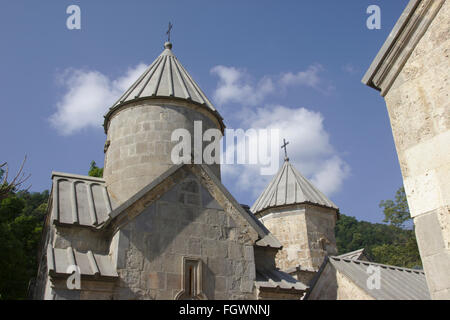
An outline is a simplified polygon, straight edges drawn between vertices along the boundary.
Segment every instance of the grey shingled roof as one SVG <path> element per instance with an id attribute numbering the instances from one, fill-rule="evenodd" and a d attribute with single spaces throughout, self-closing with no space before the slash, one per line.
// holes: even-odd
<path id="1" fill-rule="evenodd" d="M 57 223 L 64 224 L 75 224 L 83 226 L 95 227 L 106 221 L 110 212 L 115 208 L 115 204 L 110 199 L 103 179 L 87 176 L 75 175 L 64 173 L 52 172 L 52 195 L 53 199 L 52 208 L 52 220 Z"/>
<path id="2" fill-rule="evenodd" d="M 274 289 L 279 288 L 279 289 L 296 290 L 306 291 L 309 288 L 301 282 L 297 280 L 290 275 L 277 269 L 265 270 L 256 269 L 256 275 L 255 284 L 257 287 Z"/>
<path id="3" fill-rule="evenodd" d="M 221 122 L 222 118 L 218 113 L 213 105 L 190 75 L 178 60 L 171 50 L 173 44 L 166 42 L 165 49 L 137 80 L 118 100 L 110 109 L 110 110 L 105 116 L 106 119 L 118 107 L 123 104 L 137 99 L 146 98 L 176 98 L 185 100 L 196 103 L 205 107 L 214 113 Z"/>
<path id="4" fill-rule="evenodd" d="M 338 207 L 321 192 L 309 181 L 299 173 L 291 163 L 287 160 L 285 160 L 284 164 L 263 192 L 250 209 L 255 214 L 268 208 L 287 205 L 305 203 L 311 203 L 332 208 L 338 210 Z"/>
<path id="5" fill-rule="evenodd" d="M 360 288 L 377 300 L 429 300 L 430 296 L 426 282 L 425 273 L 421 270 L 410 269 L 386 265 L 365 261 L 348 259 L 344 259 L 337 257 L 329 257 L 329 262 L 339 271 L 355 283 Z M 367 284 L 367 280 L 370 275 L 367 273 L 367 269 L 370 265 L 380 267 L 380 289 L 368 289 Z"/>
<path id="6" fill-rule="evenodd" d="M 79 252 L 70 247 L 65 249 L 57 248 L 53 248 L 50 244 L 47 248 L 47 259 L 48 271 L 53 274 L 62 275 L 70 275 L 75 269 L 69 269 L 70 266 L 75 266 L 79 267 L 80 273 L 83 276 L 93 276 L 100 277 L 117 278 L 118 274 L 113 266 L 110 256 L 106 255 L 95 254 L 90 251 L 85 253 Z"/>

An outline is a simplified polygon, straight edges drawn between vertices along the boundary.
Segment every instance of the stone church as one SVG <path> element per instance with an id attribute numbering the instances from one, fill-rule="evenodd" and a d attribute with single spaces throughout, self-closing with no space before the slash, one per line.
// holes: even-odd
<path id="1" fill-rule="evenodd" d="M 334 228 L 340 209 L 299 172 L 289 161 L 287 157 L 276 175 L 251 207 L 238 203 L 222 183 L 219 164 L 173 164 L 171 160 L 171 132 L 180 127 L 193 133 L 195 121 L 202 121 L 203 131 L 213 128 L 224 131 L 225 126 L 222 117 L 172 52 L 172 43 L 166 42 L 162 53 L 109 110 L 105 116 L 104 127 L 106 135 L 104 177 L 100 178 L 56 172 L 52 172 L 52 187 L 40 253 L 40 264 L 33 298 L 38 299 L 326 299 L 429 299 L 423 271 L 380 265 L 372 262 L 360 251 L 337 256 Z M 369 276 L 365 270 L 370 266 L 381 269 L 381 286 L 375 294 L 367 288 L 366 281 Z"/>

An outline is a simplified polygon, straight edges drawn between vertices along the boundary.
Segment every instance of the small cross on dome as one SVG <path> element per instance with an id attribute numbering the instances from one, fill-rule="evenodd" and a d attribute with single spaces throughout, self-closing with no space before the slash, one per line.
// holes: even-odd
<path id="1" fill-rule="evenodd" d="M 287 145 L 290 143 L 284 139 L 283 140 L 283 146 L 282 144 L 281 148 L 284 149 L 285 155 L 285 161 L 289 161 L 289 159 L 287 155 Z"/>

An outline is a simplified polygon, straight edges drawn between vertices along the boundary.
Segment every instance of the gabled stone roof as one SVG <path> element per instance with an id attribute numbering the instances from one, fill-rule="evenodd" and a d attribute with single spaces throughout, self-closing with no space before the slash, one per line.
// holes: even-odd
<path id="1" fill-rule="evenodd" d="M 178 60 L 171 50 L 172 46 L 171 42 L 165 42 L 165 49 L 126 92 L 113 105 L 105 116 L 105 130 L 107 120 L 114 110 L 122 105 L 135 100 L 146 98 L 165 98 L 180 99 L 195 103 L 204 107 L 210 111 L 218 118 L 221 123 L 223 119 L 210 101 L 190 75 Z"/>
<path id="2" fill-rule="evenodd" d="M 109 214 L 115 207 L 115 203 L 110 199 L 103 179 L 99 178 L 56 172 L 52 172 L 52 207 L 51 211 L 53 223 L 76 225 L 91 227 L 96 227 L 102 224 L 108 218 Z"/>
<path id="3" fill-rule="evenodd" d="M 149 197 L 152 192 L 157 193 L 156 191 L 161 184 L 167 180 L 174 180 L 172 176 L 181 170 L 187 170 L 200 178 L 207 178 L 230 203 L 236 210 L 249 224 L 256 232 L 260 238 L 254 244 L 263 247 L 270 247 L 280 249 L 282 246 L 278 239 L 257 219 L 249 212 L 240 205 L 228 191 L 207 165 L 203 164 L 194 165 L 188 164 L 177 164 L 179 165 L 174 165 L 156 179 L 150 183 L 125 202 L 109 213 L 109 217 L 101 227 L 102 228 L 108 228 L 118 223 L 116 222 L 121 220 L 130 221 L 127 217 L 127 211 L 138 202 L 145 197 L 152 198 L 151 202 L 157 199 L 161 196 L 157 194 L 153 196 Z M 146 200 L 148 205 L 150 200 Z"/>
<path id="4" fill-rule="evenodd" d="M 299 173 L 287 158 L 282 167 L 252 206 L 250 210 L 255 214 L 269 208 L 294 204 L 309 203 L 331 208 L 339 210 L 337 206 L 330 200 L 309 181 Z"/>
<path id="5" fill-rule="evenodd" d="M 346 253 L 338 256 L 336 258 L 344 259 L 357 260 L 371 261 L 367 255 L 366 256 L 365 248 L 362 248 L 357 250 L 349 252 Z"/>
<path id="6" fill-rule="evenodd" d="M 287 273 L 281 271 L 277 269 L 262 269 L 258 268 L 256 271 L 256 275 L 255 284 L 258 288 L 275 289 L 296 290 L 305 291 L 309 288 L 301 282 L 297 280 Z"/>
<path id="7" fill-rule="evenodd" d="M 206 165 L 194 165 L 200 171 L 189 169 L 193 165 L 181 164 L 179 165 L 174 165 L 156 179 L 150 183 L 125 202 L 118 206 L 110 199 L 104 180 L 100 178 L 96 178 L 88 176 L 74 175 L 65 173 L 53 172 L 52 203 L 52 219 L 53 223 L 58 224 L 87 227 L 99 230 L 107 229 L 115 221 L 125 218 L 128 209 L 145 196 L 152 192 L 155 193 L 158 186 L 168 179 L 173 179 L 172 175 L 179 170 L 183 168 L 197 175 L 201 171 L 212 182 L 229 202 L 234 206 L 237 211 L 249 224 L 257 233 L 259 237 L 255 244 L 264 247 L 281 248 L 281 244 L 259 220 L 250 212 L 239 204 L 215 175 Z M 155 195 L 153 201 L 158 199 L 160 195 Z"/>
<path id="8" fill-rule="evenodd" d="M 54 248 L 50 245 L 47 246 L 47 260 L 48 270 L 51 275 L 69 276 L 75 270 L 70 267 L 78 267 L 79 269 L 80 275 L 85 276 L 98 277 L 115 278 L 119 277 L 114 267 L 110 256 L 93 253 L 89 251 L 85 253 L 77 251 L 71 247 L 65 249 L 59 248 Z"/>

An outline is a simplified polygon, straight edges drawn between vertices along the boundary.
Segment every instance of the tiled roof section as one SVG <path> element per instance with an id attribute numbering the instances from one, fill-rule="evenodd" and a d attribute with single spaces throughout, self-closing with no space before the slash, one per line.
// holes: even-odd
<path id="1" fill-rule="evenodd" d="M 339 271 L 347 277 L 368 294 L 378 300 L 429 300 L 430 297 L 424 272 L 421 270 L 403 268 L 364 261 L 348 259 L 344 259 L 337 257 L 329 257 L 329 262 Z M 374 272 L 368 274 L 368 268 L 369 266 L 379 267 L 380 273 L 380 288 L 368 289 L 367 284 L 368 277 Z"/>
<path id="2" fill-rule="evenodd" d="M 65 249 L 57 248 L 53 248 L 50 244 L 47 248 L 47 262 L 49 273 L 55 275 L 70 275 L 78 266 L 81 276 L 88 276 L 117 278 L 118 274 L 113 266 L 110 256 L 106 255 L 95 254 L 90 251 L 85 253 L 79 252 L 70 247 Z"/>
<path id="3" fill-rule="evenodd" d="M 364 247 L 360 249 L 354 251 L 348 252 L 344 254 L 337 256 L 337 258 L 346 259 L 357 260 L 361 260 L 370 261 L 369 257 L 367 257 Z"/>
<path id="4" fill-rule="evenodd" d="M 122 96 L 112 107 L 111 110 L 122 104 L 135 99 L 147 97 L 168 97 L 179 98 L 194 102 L 203 105 L 212 111 L 216 112 L 215 108 L 200 88 L 192 78 L 173 53 L 171 49 L 172 43 L 165 43 L 165 49 L 161 54 L 146 70 L 138 79 Z"/>
<path id="5" fill-rule="evenodd" d="M 52 207 L 52 219 L 55 223 L 77 225 L 92 227 L 96 227 L 101 224 L 107 219 L 109 214 L 115 206 L 111 201 L 109 196 L 103 179 L 86 176 L 74 175 L 64 173 L 52 172 L 52 178 L 53 182 L 52 191 L 53 202 Z"/>
<path id="6" fill-rule="evenodd" d="M 267 288 L 274 289 L 278 288 L 281 289 L 294 290 L 307 291 L 308 287 L 288 274 L 279 270 L 275 269 L 267 270 L 266 269 L 262 270 L 256 269 L 256 276 L 255 283 L 257 287 L 262 288 Z"/>
<path id="7" fill-rule="evenodd" d="M 300 174 L 290 162 L 287 159 L 279 171 L 267 187 L 253 205 L 250 210 L 255 214 L 268 208 L 287 205 L 305 203 L 310 203 L 331 208 L 338 210 L 338 207 L 313 185 L 313 184 Z"/>

